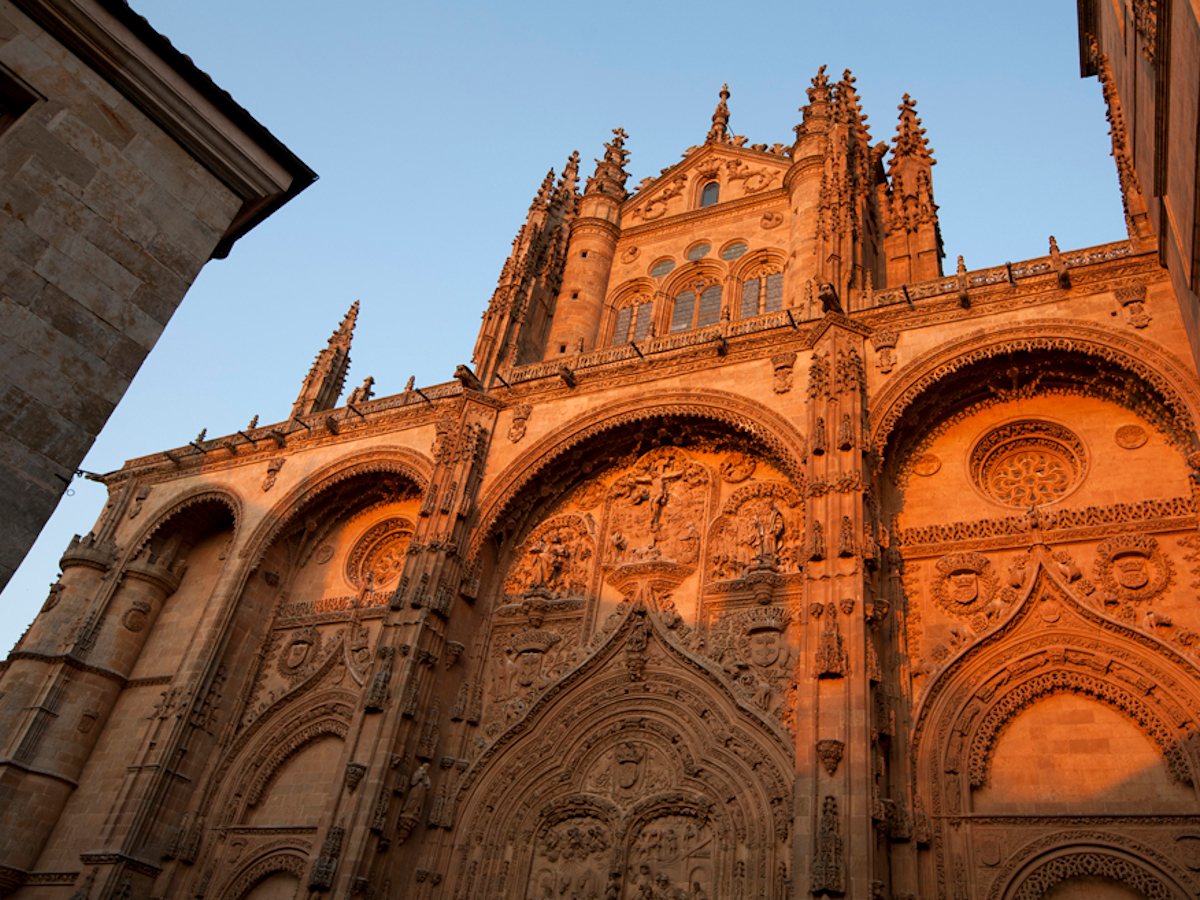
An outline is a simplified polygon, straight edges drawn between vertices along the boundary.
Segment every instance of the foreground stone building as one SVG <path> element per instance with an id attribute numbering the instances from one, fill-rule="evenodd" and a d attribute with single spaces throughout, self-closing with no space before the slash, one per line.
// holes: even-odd
<path id="1" fill-rule="evenodd" d="M 93 531 L 67 548 L 62 577 L 0 674 L 0 857 L 7 890 L 19 898 L 531 898 L 871 898 L 1194 897 L 1200 895 L 1200 611 L 1196 609 L 1200 390 L 1177 303 L 1150 234 L 1074 251 L 990 269 L 944 274 L 929 144 L 907 96 L 891 145 L 871 143 L 850 73 L 831 81 L 822 70 L 812 82 L 794 144 L 752 144 L 729 131 L 725 91 L 705 140 L 659 176 L 628 187 L 626 135 L 618 129 L 581 187 L 577 155 L 538 190 L 483 319 L 473 362 L 448 383 L 375 399 L 370 379 L 340 404 L 357 310 L 354 306 L 315 361 L 287 420 L 134 460 L 107 477 L 111 499 Z M 1122 153 L 1123 119 L 1113 112 L 1114 147 Z"/>
<path id="2" fill-rule="evenodd" d="M 50 516 L 96 437 L 203 265 L 212 257 L 225 257 L 237 240 L 315 180 L 314 173 L 122 0 L 16 0 L 0 5 L 0 459 L 0 588 L 4 587 Z"/>

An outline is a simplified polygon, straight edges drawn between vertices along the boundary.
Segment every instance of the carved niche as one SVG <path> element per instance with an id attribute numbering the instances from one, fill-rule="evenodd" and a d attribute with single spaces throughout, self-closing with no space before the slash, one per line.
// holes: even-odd
<path id="1" fill-rule="evenodd" d="M 800 493 L 787 484 L 775 482 L 756 482 L 736 491 L 725 503 L 711 534 L 707 576 L 710 581 L 742 578 L 752 569 L 767 568 L 786 574 L 799 572 L 804 556 L 804 509 Z"/>
<path id="2" fill-rule="evenodd" d="M 374 590 L 380 590 L 393 586 L 398 580 L 403 570 L 406 558 L 406 553 L 414 531 L 414 524 L 404 517 L 392 517 L 377 523 L 370 528 L 355 542 L 346 562 L 346 577 L 355 586 L 361 588 L 365 585 Z"/>
<path id="3" fill-rule="evenodd" d="M 608 497 L 608 542 L 603 556 L 606 567 L 615 568 L 626 564 L 653 561 L 670 562 L 693 568 L 698 560 L 700 545 L 699 526 L 704 522 L 711 479 L 707 469 L 677 447 L 662 447 L 648 452 L 610 486 Z"/>
<path id="4" fill-rule="evenodd" d="M 1087 472 L 1087 452 L 1081 439 L 1068 429 L 1056 423 L 1040 420 L 1022 420 L 1003 424 L 984 435 L 972 449 L 969 460 L 970 475 L 977 487 L 989 498 L 1007 506 L 1025 509 L 1055 502 L 1064 498 L 1081 483 Z"/>
<path id="5" fill-rule="evenodd" d="M 537 527 L 518 550 L 517 559 L 505 579 L 504 588 L 507 594 L 517 596 L 535 595 L 550 598 L 581 598 L 586 595 L 591 574 L 595 546 L 590 519 L 577 515 L 567 515 L 548 520 Z"/>

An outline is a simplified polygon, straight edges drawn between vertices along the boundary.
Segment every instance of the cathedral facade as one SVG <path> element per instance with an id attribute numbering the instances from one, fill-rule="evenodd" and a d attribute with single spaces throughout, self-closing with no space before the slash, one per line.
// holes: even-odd
<path id="1" fill-rule="evenodd" d="M 22 899 L 371 897 L 431 900 L 786 900 L 805 897 L 897 898 L 1200 897 L 1200 538 L 1198 514 L 1200 383 L 1153 235 L 1131 218 L 1128 239 L 1088 248 L 982 270 L 944 272 L 929 143 L 907 95 L 891 143 L 872 143 L 850 72 L 836 78 L 814 77 L 792 144 L 753 144 L 731 132 L 724 90 L 705 140 L 656 177 L 628 186 L 626 136 L 619 128 L 584 181 L 576 154 L 538 190 L 484 315 L 473 360 L 447 383 L 374 398 L 370 379 L 342 400 L 357 305 L 320 353 L 287 420 L 133 460 L 106 477 L 111 498 L 95 528 L 66 549 L 61 579 L 0 673 L 0 871 L 6 893 Z M 1121 106 L 1109 102 L 1115 152 L 1123 153 Z"/>

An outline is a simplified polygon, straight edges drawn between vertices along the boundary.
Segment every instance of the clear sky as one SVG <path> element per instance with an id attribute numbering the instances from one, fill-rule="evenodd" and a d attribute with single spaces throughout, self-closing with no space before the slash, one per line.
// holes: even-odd
<path id="1" fill-rule="evenodd" d="M 1124 224 L 1099 83 L 1079 76 L 1075 3 L 1021 0 L 1005 3 L 792 0 L 741 7 L 725 2 L 598 4 L 223 0 L 132 0 L 132 5 L 319 174 L 320 180 L 236 245 L 229 259 L 207 264 L 82 466 L 92 472 L 111 472 L 129 458 L 183 445 L 205 427 L 210 438 L 230 434 L 258 414 L 264 424 L 285 418 L 315 355 L 354 299 L 362 301 L 347 389 L 374 375 L 378 397 L 401 391 L 410 374 L 420 386 L 449 381 L 457 363 L 468 363 L 480 319 L 525 212 L 545 173 L 579 149 L 587 176 L 614 126 L 629 132 L 631 186 L 677 161 L 685 148 L 703 142 L 722 82 L 730 86 L 731 130 L 756 143 L 790 142 L 809 81 L 822 63 L 834 77 L 851 68 L 876 142 L 893 138 L 901 95 L 912 94 L 937 159 L 933 181 L 950 272 L 959 253 L 973 269 L 1045 255 L 1051 233 L 1064 251 L 1125 238 Z M 0 652 L 11 647 L 44 600 L 70 535 L 90 530 L 107 496 L 102 486 L 78 479 L 0 601 Z"/>

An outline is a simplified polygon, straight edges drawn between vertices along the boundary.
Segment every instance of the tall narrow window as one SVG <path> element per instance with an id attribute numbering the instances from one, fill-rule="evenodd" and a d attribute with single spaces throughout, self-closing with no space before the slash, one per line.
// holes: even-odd
<path id="1" fill-rule="evenodd" d="M 687 290 L 676 296 L 672 311 L 670 332 L 675 333 L 715 324 L 719 321 L 722 297 L 722 287 L 715 283 L 704 288 L 697 295 L 696 290 Z"/>
<path id="2" fill-rule="evenodd" d="M 783 289 L 781 272 L 757 275 L 743 282 L 740 312 L 740 318 L 746 318 L 765 313 L 782 310 Z"/>
<path id="3" fill-rule="evenodd" d="M 647 337 L 649 333 L 653 315 L 653 302 L 647 301 L 630 305 L 618 310 L 614 322 L 611 345 L 616 346 L 632 341 L 639 341 Z"/>
<path id="4" fill-rule="evenodd" d="M 700 207 L 707 207 L 716 204 L 719 199 L 719 184 L 716 182 L 710 182 L 703 187 L 701 196 Z"/>

